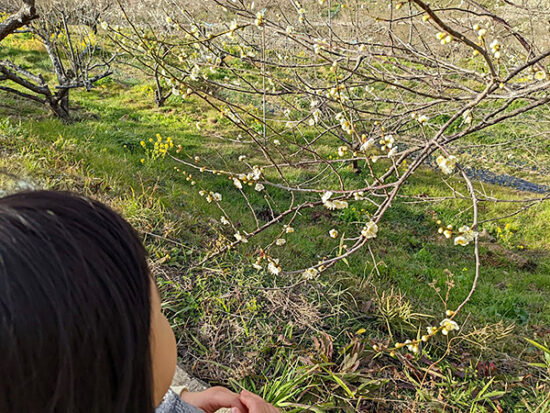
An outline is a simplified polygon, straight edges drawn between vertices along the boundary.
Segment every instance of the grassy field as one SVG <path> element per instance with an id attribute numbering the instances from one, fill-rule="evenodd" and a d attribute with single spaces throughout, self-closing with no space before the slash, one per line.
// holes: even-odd
<path id="1" fill-rule="evenodd" d="M 481 243 L 482 273 L 478 289 L 459 320 L 462 338 L 449 341 L 442 337 L 428 344 L 422 357 L 378 355 L 371 346 L 418 336 L 432 321 L 441 319 L 447 308 L 455 308 L 469 292 L 474 273 L 471 247 L 457 248 L 437 232 L 437 218 L 448 224 L 460 224 L 470 212 L 460 215 L 467 201 L 446 200 L 435 204 L 412 203 L 407 197 L 398 198 L 385 217 L 376 244 L 307 284 L 289 276 L 276 276 L 252 268 L 254 250 L 274 235 L 268 231 L 259 240 L 196 266 L 229 232 L 211 218 L 220 214 L 198 194 L 198 189 L 223 190 L 225 208 L 236 217 L 246 204 L 226 177 L 202 178 L 200 187 L 191 185 L 181 171 L 186 168 L 167 157 L 153 160 L 140 142 L 169 136 L 181 149 L 181 156 L 198 155 L 216 165 L 234 161 L 242 154 L 254 158 L 249 145 L 220 138 L 234 135 L 230 125 L 214 111 L 196 99 L 171 99 L 163 108 L 154 107 L 152 87 L 146 80 L 121 70 L 89 92 L 81 91 L 71 94 L 74 122 L 67 124 L 51 117 L 42 107 L 0 93 L 0 169 L 10 175 L 0 175 L 0 186 L 8 189 L 22 183 L 38 188 L 74 190 L 110 203 L 141 231 L 151 257 L 151 265 L 163 290 L 164 306 L 178 335 L 181 363 L 193 374 L 211 382 L 253 389 L 279 405 L 295 412 L 313 406 L 319 411 L 519 411 L 544 405 L 549 390 L 544 368 L 527 365 L 542 360 L 542 352 L 523 338 L 533 338 L 542 343 L 550 337 L 550 203 L 540 203 L 518 215 L 485 224 Z M 306 214 L 298 218 L 293 243 L 279 248 L 281 261 L 305 265 L 336 246 L 326 235 L 334 225 L 344 228 L 362 215 L 361 207 L 340 213 Z M 452 193 L 427 166 L 409 184 L 404 193 L 446 197 Z M 9 56 L 29 65 L 46 66 L 45 56 L 39 48 L 21 53 L 17 42 L 0 50 L 2 57 Z M 523 196 L 510 188 L 475 183 L 487 193 L 509 198 Z M 514 211 L 504 204 L 481 208 L 485 219 Z M 447 355 L 430 376 L 425 374 L 426 367 L 443 355 Z M 274 199 L 285 203 L 287 194 L 273 192 Z M 242 214 L 243 228 L 250 218 Z M 495 167 L 507 169 L 495 160 Z M 448 301 L 444 296 L 450 286 Z M 356 179 L 350 170 L 349 180 Z"/>

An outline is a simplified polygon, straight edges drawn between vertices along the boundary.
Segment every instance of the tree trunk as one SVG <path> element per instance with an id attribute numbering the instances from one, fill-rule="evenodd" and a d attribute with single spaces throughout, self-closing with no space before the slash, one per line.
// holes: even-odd
<path id="1" fill-rule="evenodd" d="M 69 96 L 68 91 L 61 99 L 49 98 L 46 99 L 46 105 L 52 113 L 63 121 L 66 122 L 70 121 L 69 102 Z"/>

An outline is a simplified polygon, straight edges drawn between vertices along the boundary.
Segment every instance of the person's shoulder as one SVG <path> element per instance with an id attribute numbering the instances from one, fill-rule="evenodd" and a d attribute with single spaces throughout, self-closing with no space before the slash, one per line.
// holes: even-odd
<path id="1" fill-rule="evenodd" d="M 196 408 L 196 407 L 182 401 L 180 397 L 173 391 L 170 388 L 164 397 L 162 402 L 159 406 L 155 411 L 155 413 L 204 413 L 203 410 Z"/>

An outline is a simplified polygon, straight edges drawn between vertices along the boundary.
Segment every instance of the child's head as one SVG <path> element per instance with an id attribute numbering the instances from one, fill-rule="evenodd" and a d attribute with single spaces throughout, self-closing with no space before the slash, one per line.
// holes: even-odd
<path id="1" fill-rule="evenodd" d="M 151 413 L 170 384 L 176 362 L 175 341 L 168 322 L 160 312 L 160 299 L 146 263 L 146 251 L 132 227 L 117 214 L 102 204 L 74 194 L 44 191 L 22 193 L 0 198 L 0 412 L 80 412 L 114 412 Z"/>

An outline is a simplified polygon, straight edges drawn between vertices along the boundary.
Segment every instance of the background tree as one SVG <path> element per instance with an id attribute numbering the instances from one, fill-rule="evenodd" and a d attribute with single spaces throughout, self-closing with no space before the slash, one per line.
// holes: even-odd
<path id="1" fill-rule="evenodd" d="M 22 27 L 26 26 L 28 24 L 39 17 L 36 11 L 35 4 L 34 0 L 24 0 L 22 5 L 19 11 L 10 16 L 0 23 L 0 42 L 9 35 L 15 32 Z"/>
<path id="2" fill-rule="evenodd" d="M 33 2 L 25 2 L 22 8 L 15 14 L 7 18 L 0 26 L 0 40 L 24 27 L 42 43 L 47 52 L 53 72 L 46 74 L 39 73 L 16 64 L 7 59 L 0 61 L 0 89 L 11 94 L 43 104 L 56 116 L 65 120 L 70 120 L 69 90 L 83 87 L 89 90 L 95 82 L 111 75 L 110 64 L 115 56 L 103 55 L 94 34 L 95 26 L 90 29 L 74 21 L 75 11 L 71 4 L 56 1 L 41 6 L 37 12 Z"/>

